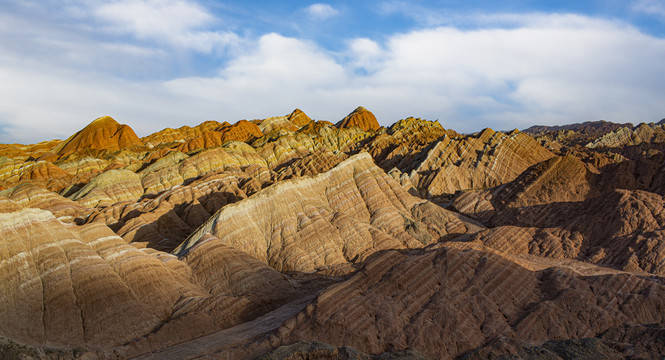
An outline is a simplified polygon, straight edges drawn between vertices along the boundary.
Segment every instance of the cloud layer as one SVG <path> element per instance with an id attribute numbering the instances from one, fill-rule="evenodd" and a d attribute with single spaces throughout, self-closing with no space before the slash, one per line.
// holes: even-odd
<path id="1" fill-rule="evenodd" d="M 9 25 L 0 28 L 0 142 L 33 142 L 71 134 L 99 115 L 112 115 L 144 135 L 168 126 L 192 125 L 211 119 L 225 121 L 283 115 L 298 106 L 314 118 L 337 121 L 360 104 L 371 109 L 385 126 L 410 115 L 439 120 L 444 126 L 468 132 L 490 127 L 500 129 L 523 128 L 533 124 L 550 124 L 602 119 L 625 122 L 656 121 L 665 116 L 662 104 L 665 49 L 664 39 L 645 34 L 625 23 L 584 16 L 564 14 L 472 14 L 463 21 L 474 26 L 435 25 L 386 35 L 380 38 L 348 38 L 345 47 L 331 51 L 313 41 L 273 33 L 250 35 L 223 29 L 217 16 L 192 1 L 125 0 L 78 7 L 78 23 L 37 27 L 17 43 Z M 325 4 L 314 4 L 307 9 L 312 16 L 330 17 L 337 14 L 328 12 Z M 207 71 L 187 70 L 187 64 L 205 64 Z M 35 42 L 43 43 L 44 55 L 34 51 Z M 91 23 L 103 25 L 90 28 Z"/>
<path id="2" fill-rule="evenodd" d="M 309 6 L 304 10 L 311 16 L 318 19 L 325 19 L 333 17 L 339 14 L 339 11 L 332 7 L 331 5 L 323 3 L 317 3 Z"/>

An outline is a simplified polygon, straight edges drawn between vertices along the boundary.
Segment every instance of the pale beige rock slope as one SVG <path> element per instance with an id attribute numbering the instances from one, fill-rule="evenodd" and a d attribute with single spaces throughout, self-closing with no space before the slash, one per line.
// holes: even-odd
<path id="1" fill-rule="evenodd" d="M 398 248 L 418 248 L 446 237 L 477 231 L 482 228 L 458 215 L 409 194 L 396 182 L 375 165 L 368 153 L 361 153 L 346 160 L 330 171 L 310 178 L 288 180 L 263 190 L 246 200 L 224 207 L 214 215 L 173 252 L 181 256 L 207 234 L 212 234 L 229 245 L 242 250 L 280 271 L 313 271 L 327 266 L 361 261 L 376 251 Z"/>

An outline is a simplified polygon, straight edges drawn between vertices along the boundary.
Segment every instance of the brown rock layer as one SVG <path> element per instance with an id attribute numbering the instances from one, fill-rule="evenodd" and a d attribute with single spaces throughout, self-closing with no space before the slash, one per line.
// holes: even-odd
<path id="1" fill-rule="evenodd" d="M 499 336 L 523 339 L 530 342 L 592 337 L 625 322 L 642 323 L 663 322 L 665 314 L 661 311 L 665 289 L 660 280 L 628 274 L 611 274 L 596 276 L 583 276 L 570 270 L 554 267 L 539 271 L 531 271 L 497 255 L 469 250 L 464 251 L 444 248 L 407 254 L 399 251 L 387 251 L 374 256 L 349 280 L 329 288 L 299 315 L 292 318 L 279 329 L 276 336 L 285 343 L 305 339 L 350 346 L 371 354 L 379 354 L 387 350 L 401 350 L 411 346 L 431 359 L 451 359 L 483 345 Z"/>
<path id="2" fill-rule="evenodd" d="M 531 137 L 518 131 L 505 134 L 486 129 L 477 135 L 458 138 L 452 138 L 445 136 L 430 148 L 422 160 L 413 162 L 412 167 L 402 171 L 411 171 L 410 177 L 416 187 L 425 191 L 427 195 L 432 196 L 454 193 L 459 190 L 486 188 L 493 187 L 513 180 L 529 167 L 554 156 L 551 152 L 542 147 Z"/>

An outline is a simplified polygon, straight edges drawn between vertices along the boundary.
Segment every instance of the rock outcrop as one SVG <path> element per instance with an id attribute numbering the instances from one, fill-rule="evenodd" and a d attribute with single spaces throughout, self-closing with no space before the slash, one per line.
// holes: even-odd
<path id="1" fill-rule="evenodd" d="M 176 301 L 182 295 L 197 293 L 194 285 L 184 286 L 177 281 L 178 274 L 155 257 L 130 246 L 111 231 L 94 225 L 80 229 L 62 224 L 49 211 L 26 209 L 17 213 L 0 214 L 1 251 L 3 255 L 0 272 L 5 291 L 0 296 L 1 335 L 29 345 L 51 344 L 56 346 L 101 348 L 129 341 L 137 335 L 152 331 L 169 316 Z"/>
<path id="2" fill-rule="evenodd" d="M 131 128 L 126 125 L 122 125 L 109 116 L 105 116 L 97 119 L 75 134 L 55 147 L 51 151 L 62 157 L 83 149 L 104 150 L 120 150 L 143 145 L 141 141 Z"/>
<path id="3" fill-rule="evenodd" d="M 339 122 L 335 125 L 339 128 L 344 128 L 357 127 L 365 131 L 373 131 L 378 130 L 380 126 L 376 118 L 373 113 L 361 106 L 360 106 L 352 112 Z"/>
<path id="4" fill-rule="evenodd" d="M 288 119 L 292 124 L 299 128 L 301 128 L 306 125 L 313 121 L 312 120 L 309 116 L 307 116 L 302 110 L 298 109 L 295 109 L 290 115 L 289 113 Z"/>
<path id="5" fill-rule="evenodd" d="M 235 124 L 226 126 L 222 126 L 212 131 L 203 132 L 200 136 L 189 139 L 176 149 L 179 151 L 184 152 L 189 152 L 201 149 L 205 149 L 222 145 L 228 142 L 235 141 L 243 142 L 262 136 L 263 134 L 258 126 L 245 120 L 241 120 Z"/>
<path id="6" fill-rule="evenodd" d="M 114 204 L 121 201 L 136 201 L 142 196 L 144 192 L 139 175 L 133 172 L 126 170 L 110 170 L 101 174 L 94 178 L 86 185 L 71 196 L 72 200 L 77 201 L 86 207 L 107 206 Z"/>
<path id="7" fill-rule="evenodd" d="M 577 145 L 584 145 L 607 134 L 624 127 L 632 128 L 634 124 L 628 123 L 615 123 L 602 120 L 598 121 L 590 121 L 559 126 L 532 126 L 522 131 L 536 137 L 542 137 L 556 141 L 566 146 Z"/>

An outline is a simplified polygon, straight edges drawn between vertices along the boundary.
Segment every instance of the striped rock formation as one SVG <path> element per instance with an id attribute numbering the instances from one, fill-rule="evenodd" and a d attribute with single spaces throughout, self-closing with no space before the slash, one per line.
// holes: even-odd
<path id="1" fill-rule="evenodd" d="M 79 226 L 63 224 L 46 210 L 25 209 L 9 213 L 0 213 L 0 274 L 4 289 L 0 297 L 0 336 L 32 347 L 82 348 L 100 352 L 103 357 L 127 357 L 134 353 L 163 347 L 248 321 L 302 295 L 302 287 L 308 292 L 317 290 L 317 284 L 301 286 L 256 259 L 209 236 L 202 240 L 181 259 L 152 249 L 139 249 L 130 245 L 101 223 Z"/>
<path id="2" fill-rule="evenodd" d="M 376 251 L 398 248 L 418 248 L 446 237 L 478 231 L 481 227 L 456 214 L 447 211 L 433 204 L 411 196 L 397 183 L 374 164 L 368 153 L 362 153 L 346 160 L 330 171 L 310 178 L 288 180 L 261 191 L 248 199 L 222 208 L 173 252 L 181 256 L 208 234 L 213 235 L 229 245 L 242 250 L 280 271 L 314 271 L 333 265 L 362 261 Z"/>
<path id="3" fill-rule="evenodd" d="M 410 117 L 383 129 L 367 109 L 359 108 L 338 125 L 313 120 L 297 108 L 290 115 L 234 123 L 208 121 L 196 126 L 163 130 L 138 140 L 130 128 L 102 117 L 65 141 L 56 140 L 33 145 L 0 144 L 0 355 L 100 358 L 271 358 L 318 357 L 381 358 L 411 357 L 472 359 L 537 353 L 554 359 L 587 354 L 656 358 L 663 355 L 665 248 L 665 149 L 654 124 L 633 128 L 629 142 L 593 147 L 579 146 L 621 127 L 607 122 L 542 132 L 538 140 L 518 131 L 502 133 L 487 129 L 475 135 L 461 135 L 434 122 Z"/>
<path id="4" fill-rule="evenodd" d="M 238 165 L 219 166 L 219 170 L 212 170 L 185 184 L 168 187 L 155 198 L 154 191 L 140 201 L 131 203 L 119 203 L 92 214 L 87 218 L 88 222 L 100 221 L 106 223 L 128 242 L 136 242 L 165 251 L 171 251 L 222 207 L 240 200 L 275 182 L 298 176 L 312 175 L 328 171 L 347 157 L 343 155 L 335 155 L 329 152 L 316 152 L 298 160 L 280 169 L 278 173 L 272 172 L 264 166 L 256 164 L 245 166 L 242 171 Z M 157 173 L 169 168 L 175 159 L 187 159 L 186 155 L 176 152 L 168 155 L 144 170 L 149 173 Z M 156 174 L 152 179 L 160 178 Z"/>
<path id="5" fill-rule="evenodd" d="M 298 109 L 295 109 L 290 115 L 289 113 L 288 119 L 292 124 L 299 128 L 301 128 L 306 125 L 313 121 L 312 120 L 309 116 L 307 116 L 302 110 Z"/>
<path id="6" fill-rule="evenodd" d="M 4 291 L 0 297 L 1 335 L 29 345 L 44 345 L 100 348 L 129 341 L 137 335 L 152 331 L 169 316 L 176 301 L 181 295 L 202 293 L 192 285 L 179 281 L 179 274 L 155 257 L 129 246 L 109 229 L 98 226 L 79 228 L 61 224 L 49 211 L 26 209 L 17 213 L 0 214 L 0 224 L 2 257 L 1 270 Z"/>
<path id="7" fill-rule="evenodd" d="M 454 193 L 459 190 L 490 188 L 513 180 L 529 167 L 554 156 L 551 152 L 544 148 L 531 137 L 516 130 L 507 134 L 486 129 L 476 135 L 453 138 L 447 135 L 429 147 L 427 151 L 419 151 L 420 155 L 411 161 L 411 165 L 399 170 L 408 174 L 411 181 L 416 188 L 422 190 L 426 196 L 434 196 Z"/>
<path id="8" fill-rule="evenodd" d="M 62 222 L 72 222 L 77 218 L 82 218 L 91 212 L 92 210 L 78 203 L 52 192 L 29 183 L 25 183 L 4 191 L 0 191 L 0 196 L 5 197 L 21 209 L 28 208 L 35 208 L 49 211 Z"/>
<path id="9" fill-rule="evenodd" d="M 272 343 L 290 343 L 301 340 L 314 340 L 332 344 L 343 344 L 371 354 L 412 348 L 431 359 L 452 359 L 484 346 L 498 337 L 522 339 L 534 345 L 548 341 L 583 338 L 598 336 L 627 322 L 640 324 L 663 323 L 665 316 L 663 312 L 665 289 L 662 279 L 638 276 L 627 273 L 608 273 L 590 276 L 562 267 L 546 267 L 536 270 L 527 269 L 501 256 L 484 252 L 440 247 L 432 250 L 405 252 L 394 250 L 372 256 L 351 279 L 328 288 L 299 314 L 286 321 L 273 335 Z"/>
<path id="10" fill-rule="evenodd" d="M 50 190 L 57 191 L 71 184 L 75 177 L 71 174 L 59 167 L 47 161 L 35 161 L 25 162 L 18 160 L 8 159 L 4 161 L 0 160 L 0 177 L 2 181 L 0 189 L 6 189 L 24 183 L 29 183 L 47 188 Z"/>
<path id="11" fill-rule="evenodd" d="M 139 175 L 129 170 L 109 170 L 95 177 L 86 185 L 71 196 L 72 200 L 77 201 L 87 207 L 108 206 L 123 201 L 136 201 L 142 196 L 144 192 Z"/>
<path id="12" fill-rule="evenodd" d="M 522 131 L 533 136 L 541 140 L 553 141 L 567 146 L 584 145 L 597 139 L 609 133 L 617 130 L 623 127 L 633 128 L 633 124 L 629 123 L 620 124 L 601 120 L 599 121 L 590 121 L 579 123 L 557 126 L 532 126 Z"/>
<path id="13" fill-rule="evenodd" d="M 633 128 L 629 127 L 622 127 L 604 135 L 587 144 L 586 147 L 594 149 L 595 148 L 613 148 L 617 147 L 642 144 L 643 142 L 650 143 L 654 142 L 661 143 L 665 142 L 665 130 L 662 125 L 647 124 L 643 123 Z"/>
<path id="14" fill-rule="evenodd" d="M 148 146 L 156 147 L 163 144 L 176 143 L 181 143 L 194 138 L 199 137 L 208 132 L 231 125 L 227 122 L 221 123 L 214 121 L 206 121 L 194 127 L 184 126 L 177 129 L 167 128 L 144 137 L 140 140 Z"/>
<path id="15" fill-rule="evenodd" d="M 48 141 L 43 141 L 36 144 L 25 145 L 21 144 L 0 144 L 0 158 L 4 157 L 8 158 L 17 159 L 24 161 L 30 158 L 35 159 L 45 156 L 54 155 L 53 152 L 49 154 L 50 150 L 59 144 L 62 140 L 46 140 Z"/>
<path id="16" fill-rule="evenodd" d="M 413 166 L 413 163 L 417 157 L 422 156 L 421 152 L 445 135 L 455 137 L 460 135 L 453 131 L 444 129 L 438 121 L 429 121 L 417 118 L 410 117 L 399 121 L 389 127 L 385 133 L 381 133 L 368 144 L 367 150 L 372 156 L 376 163 L 386 171 L 396 168 L 404 170 Z"/>
<path id="17" fill-rule="evenodd" d="M 119 124 L 112 117 L 106 116 L 95 120 L 83 129 L 61 143 L 51 150 L 62 157 L 84 149 L 101 150 L 120 150 L 143 145 L 141 141 L 129 126 Z"/>
<path id="18" fill-rule="evenodd" d="M 261 121 L 258 125 L 260 129 L 263 134 L 267 134 L 273 131 L 281 129 L 291 131 L 297 131 L 300 127 L 292 123 L 287 116 L 281 116 L 279 117 L 275 117 L 267 118 Z"/>
<path id="19" fill-rule="evenodd" d="M 357 127 L 365 131 L 374 131 L 379 130 L 380 126 L 374 114 L 365 108 L 360 106 L 352 112 L 339 122 L 336 125 L 336 127 L 341 128 L 346 128 Z"/>
<path id="20" fill-rule="evenodd" d="M 201 149 L 205 149 L 222 145 L 230 141 L 238 141 L 243 142 L 262 136 L 262 133 L 259 127 L 252 123 L 245 120 L 242 120 L 232 125 L 224 126 L 224 125 L 214 130 L 204 132 L 199 136 L 188 140 L 176 149 L 182 152 L 189 152 Z"/>

